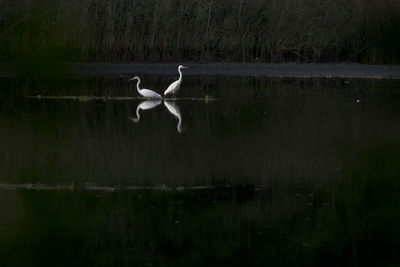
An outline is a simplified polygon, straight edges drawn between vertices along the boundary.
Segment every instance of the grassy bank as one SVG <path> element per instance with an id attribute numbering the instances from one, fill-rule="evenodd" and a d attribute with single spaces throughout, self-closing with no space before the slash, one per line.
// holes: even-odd
<path id="1" fill-rule="evenodd" d="M 400 2 L 396 0 L 257 0 L 250 1 L 236 0 L 130 0 L 101 1 L 89 0 L 2 0 L 0 4 L 0 61 L 50 61 L 59 60 L 64 61 L 163 62 L 184 60 L 253 62 L 257 61 L 280 62 L 293 61 L 308 62 L 351 61 L 367 63 L 400 63 Z"/>

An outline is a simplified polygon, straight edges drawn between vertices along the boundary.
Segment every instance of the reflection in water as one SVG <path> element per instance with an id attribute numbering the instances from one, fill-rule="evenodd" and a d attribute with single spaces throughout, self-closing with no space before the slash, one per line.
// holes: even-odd
<path id="1" fill-rule="evenodd" d="M 176 102 L 172 102 L 164 101 L 164 105 L 166 106 L 170 113 L 174 115 L 178 120 L 177 129 L 178 133 L 181 133 L 182 129 L 181 128 L 181 113 L 179 108 Z"/>
<path id="2" fill-rule="evenodd" d="M 223 77 L 202 79 L 189 76 L 179 102 L 164 101 L 169 113 L 159 108 L 141 122 L 141 127 L 130 127 L 126 120 L 136 109 L 125 79 L 107 78 L 40 82 L 36 79 L 0 79 L 0 252 L 1 266 L 131 266 L 341 266 L 397 266 L 400 261 L 400 208 L 400 126 L 400 81 L 368 80 L 297 80 Z M 88 96 L 89 102 L 74 101 L 75 97 L 27 98 L 19 96 L 45 94 Z M 186 116 L 184 126 L 192 130 L 183 135 L 175 133 L 175 120 L 171 124 L 169 111 L 177 118 L 180 132 L 181 112 Z M 200 98 L 210 93 L 222 100 L 216 104 L 205 104 Z M 145 101 L 138 106 L 137 120 L 140 110 L 155 107 L 161 101 Z M 167 81 L 147 79 L 151 87 L 158 88 Z"/>
<path id="3" fill-rule="evenodd" d="M 138 105 L 136 109 L 136 118 L 130 117 L 131 120 L 135 122 L 139 122 L 140 118 L 140 114 L 139 111 L 142 110 L 146 110 L 151 109 L 161 104 L 161 100 L 145 100 Z"/>
<path id="4" fill-rule="evenodd" d="M 165 184 L 161 185 L 147 186 L 121 186 L 117 185 L 113 186 L 103 186 L 92 183 L 76 184 L 59 184 L 55 185 L 51 184 L 29 184 L 31 183 L 13 184 L 5 183 L 1 182 L 0 185 L 0 190 L 18 190 L 22 189 L 28 191 L 28 190 L 37 191 L 72 191 L 76 190 L 85 191 L 101 191 L 105 192 L 122 191 L 137 191 L 141 190 L 158 191 L 173 191 L 196 190 L 202 190 L 215 189 L 216 187 L 211 185 L 195 186 L 187 186 L 183 185 L 171 187 L 167 187 Z"/>

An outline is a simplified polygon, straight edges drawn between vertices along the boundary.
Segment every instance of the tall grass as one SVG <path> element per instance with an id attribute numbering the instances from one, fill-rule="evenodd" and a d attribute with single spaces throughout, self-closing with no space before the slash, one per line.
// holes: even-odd
<path id="1" fill-rule="evenodd" d="M 0 4 L 0 61 L 25 61 L 40 58 L 68 61 L 103 61 L 122 62 L 129 61 L 152 62 L 164 62 L 182 60 L 253 62 L 257 61 L 280 62 L 290 61 L 309 62 L 334 61 L 355 61 L 369 63 L 400 63 L 400 1 L 395 0 L 190 0 L 42 0 L 2 0 Z"/>

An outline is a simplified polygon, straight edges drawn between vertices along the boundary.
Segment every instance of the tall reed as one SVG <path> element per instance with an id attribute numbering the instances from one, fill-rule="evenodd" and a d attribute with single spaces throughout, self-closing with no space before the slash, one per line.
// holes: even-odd
<path id="1" fill-rule="evenodd" d="M 89 62 L 96 61 L 125 62 L 131 61 L 146 62 L 165 62 L 182 60 L 195 61 L 226 61 L 249 62 L 257 61 L 278 62 L 292 61 L 305 62 L 338 61 L 355 61 L 369 63 L 400 63 L 400 2 L 396 0 L 256 0 L 249 1 L 237 0 L 82 0 L 3 0 L 0 4 L 0 61 L 52 60 Z"/>

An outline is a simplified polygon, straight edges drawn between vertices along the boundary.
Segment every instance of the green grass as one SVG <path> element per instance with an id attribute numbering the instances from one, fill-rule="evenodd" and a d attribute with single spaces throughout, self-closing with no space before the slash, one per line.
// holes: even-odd
<path id="1" fill-rule="evenodd" d="M 354 61 L 366 63 L 400 63 L 400 2 L 396 0 L 256 0 L 249 1 L 237 0 L 117 0 L 113 1 L 97 0 L 3 0 L 0 4 L 0 61 L 72 61 L 89 62 L 98 61 L 121 62 L 159 62 L 184 61 L 284 62 L 288 61 L 309 62 Z"/>

